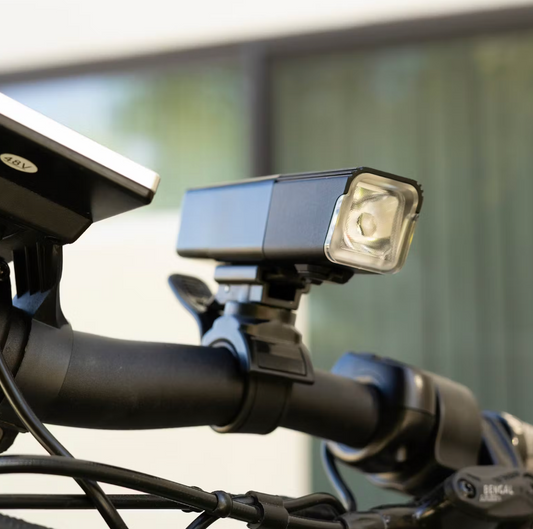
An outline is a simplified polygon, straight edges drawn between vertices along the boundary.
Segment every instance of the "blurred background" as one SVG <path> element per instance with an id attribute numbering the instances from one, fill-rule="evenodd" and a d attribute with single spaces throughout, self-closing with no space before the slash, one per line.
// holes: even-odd
<path id="1" fill-rule="evenodd" d="M 354 278 L 347 286 L 321 286 L 312 292 L 298 320 L 317 366 L 328 369 L 345 350 L 374 352 L 427 368 L 470 386 L 486 409 L 506 410 L 532 423 L 533 383 L 533 273 L 533 3 L 498 0 L 381 1 L 280 2 L 197 1 L 192 3 L 151 0 L 148 4 L 111 0 L 90 2 L 3 0 L 0 40 L 0 91 L 162 174 L 162 183 L 152 206 L 94 226 L 72 247 L 66 249 L 63 295 L 66 314 L 77 329 L 124 338 L 199 343 L 195 323 L 173 298 L 165 279 L 174 272 L 194 273 L 211 282 L 212 264 L 181 261 L 174 253 L 182 194 L 187 187 L 268 174 L 366 165 L 417 179 L 425 189 L 425 202 L 411 254 L 399 276 Z M 237 493 L 251 489 L 290 495 L 328 489 L 314 442 L 297 433 L 280 431 L 266 437 L 220 436 L 208 428 L 153 432 L 98 432 L 53 428 L 76 456 L 130 467 L 212 490 L 223 488 Z M 2 477 L 0 491 L 77 491 L 68 479 Z M 99 527 L 103 524 L 94 513 L 32 513 L 23 516 L 57 527 Z M 126 513 L 130 527 L 174 527 L 185 518 L 175 513 Z M 398 497 L 375 489 L 348 470 L 363 508 Z M 10 453 L 41 451 L 27 436 L 21 436 Z"/>

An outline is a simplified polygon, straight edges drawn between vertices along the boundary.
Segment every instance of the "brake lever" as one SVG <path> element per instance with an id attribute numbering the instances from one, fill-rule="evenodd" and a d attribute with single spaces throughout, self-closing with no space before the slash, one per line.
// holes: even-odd
<path id="1" fill-rule="evenodd" d="M 435 528 L 442 529 L 529 529 L 533 521 L 533 475 L 524 469 L 496 466 L 477 466 L 463 469 L 455 473 L 428 495 L 414 503 L 379 507 L 368 512 L 350 512 L 340 517 L 347 529 L 431 529 Z"/>

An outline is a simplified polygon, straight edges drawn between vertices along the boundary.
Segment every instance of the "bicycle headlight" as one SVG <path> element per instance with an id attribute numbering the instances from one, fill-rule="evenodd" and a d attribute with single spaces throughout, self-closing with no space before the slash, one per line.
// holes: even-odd
<path id="1" fill-rule="evenodd" d="M 178 248 L 178 253 L 184 257 L 207 258 L 234 264 L 313 265 L 332 268 L 336 265 L 384 274 L 397 272 L 405 261 L 422 201 L 421 189 L 415 181 L 367 168 L 356 168 L 321 172 L 283 175 L 245 180 L 229 184 L 189 190 L 184 198 Z"/>
<path id="2" fill-rule="evenodd" d="M 410 246 L 416 221 L 418 217 L 419 189 L 409 182 L 369 173 L 364 173 L 357 176 L 352 182 L 347 193 L 339 197 L 331 221 L 324 247 L 327 258 L 332 262 L 377 273 L 394 273 L 400 270 L 404 263 Z"/>

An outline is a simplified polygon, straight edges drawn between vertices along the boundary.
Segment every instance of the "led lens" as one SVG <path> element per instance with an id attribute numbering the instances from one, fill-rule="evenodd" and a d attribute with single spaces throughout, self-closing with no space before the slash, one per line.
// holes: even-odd
<path id="1" fill-rule="evenodd" d="M 364 173 L 356 177 L 352 183 L 347 194 L 338 198 L 325 243 L 325 253 L 329 260 L 347 266 L 378 273 L 394 273 L 400 270 L 405 261 L 411 241 L 418 215 L 417 210 L 419 199 L 419 190 L 410 183 L 368 173 Z"/>

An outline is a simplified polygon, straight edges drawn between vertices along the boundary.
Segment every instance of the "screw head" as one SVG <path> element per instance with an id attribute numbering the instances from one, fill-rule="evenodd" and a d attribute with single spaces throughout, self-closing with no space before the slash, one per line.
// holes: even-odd
<path id="1" fill-rule="evenodd" d="M 4 281 L 9 278 L 10 274 L 10 270 L 9 266 L 4 260 L 0 260 L 0 281 Z"/>
<path id="2" fill-rule="evenodd" d="M 458 487 L 463 496 L 470 499 L 475 497 L 476 495 L 476 489 L 474 485 L 468 481 L 464 479 L 460 479 L 458 483 Z"/>
<path id="3" fill-rule="evenodd" d="M 407 447 L 403 445 L 397 448 L 395 455 L 395 458 L 398 463 L 404 463 L 407 459 L 408 454 Z"/>

